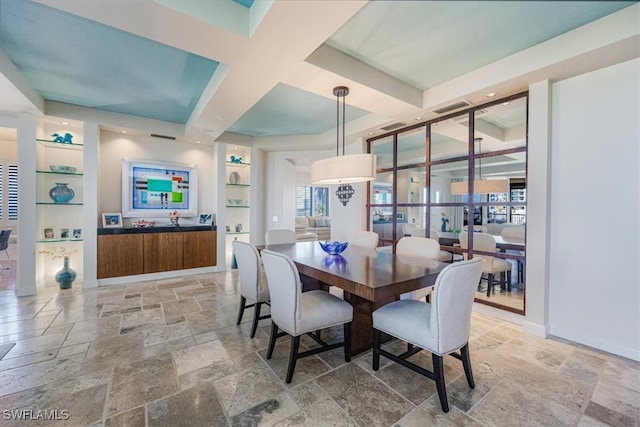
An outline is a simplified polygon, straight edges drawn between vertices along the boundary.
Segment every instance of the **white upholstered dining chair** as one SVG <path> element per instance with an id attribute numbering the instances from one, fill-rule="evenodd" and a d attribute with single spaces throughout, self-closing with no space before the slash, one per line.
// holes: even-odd
<path id="1" fill-rule="evenodd" d="M 373 370 L 378 371 L 380 356 L 382 355 L 435 381 L 442 410 L 448 412 L 449 408 L 445 385 L 443 356 L 450 354 L 462 362 L 469 388 L 475 388 L 468 347 L 471 313 L 476 287 L 482 271 L 483 259 L 475 258 L 471 260 L 453 263 L 442 270 L 438 276 L 430 303 L 413 300 L 401 300 L 385 305 L 373 312 L 374 345 L 373 350 Z M 381 331 L 408 343 L 410 350 L 400 355 L 396 355 L 381 349 Z M 433 371 L 429 371 L 406 360 L 423 349 L 432 352 Z"/>
<path id="2" fill-rule="evenodd" d="M 282 229 L 274 229 L 266 232 L 265 237 L 265 241 L 267 245 L 281 244 L 294 243 L 296 242 L 296 236 L 294 230 Z"/>
<path id="3" fill-rule="evenodd" d="M 351 240 L 349 245 L 372 249 L 376 249 L 378 245 L 379 235 L 372 231 L 356 231 Z"/>
<path id="4" fill-rule="evenodd" d="M 511 271 L 512 267 L 511 263 L 504 259 L 486 255 L 475 254 L 473 258 L 478 257 L 484 259 L 485 263 L 483 269 L 483 274 L 487 274 L 487 297 L 489 297 L 493 289 L 494 281 L 495 274 L 506 273 L 507 278 L 506 283 L 502 279 L 500 283 L 504 290 L 510 290 L 511 276 Z M 489 234 L 477 232 L 473 234 L 473 246 L 475 250 L 486 252 L 496 252 L 496 242 L 494 237 Z M 459 240 L 462 249 L 468 249 L 468 233 L 462 231 L 459 235 Z M 467 255 L 465 252 L 464 256 L 467 260 Z"/>
<path id="5" fill-rule="evenodd" d="M 399 240 L 396 247 L 396 254 L 400 256 L 405 256 L 413 258 L 420 258 L 434 260 L 438 260 L 440 250 L 440 246 L 437 241 L 423 237 L 404 237 Z M 406 293 L 400 295 L 400 299 L 423 299 L 431 293 L 432 288 L 429 287 Z"/>
<path id="6" fill-rule="evenodd" d="M 254 314 L 250 336 L 252 339 L 255 335 L 259 320 L 265 319 L 271 317 L 268 315 L 260 316 L 261 308 L 263 304 L 269 304 L 270 296 L 267 280 L 261 265 L 260 257 L 256 248 L 250 243 L 234 240 L 232 244 L 238 267 L 240 283 L 240 292 L 241 298 L 237 321 L 237 326 L 241 323 L 245 308 L 254 307 Z M 248 299 L 250 304 L 246 305 Z"/>
<path id="7" fill-rule="evenodd" d="M 267 359 L 271 359 L 278 334 L 279 329 L 291 336 L 291 346 L 288 367 L 285 382 L 290 383 L 293 377 L 297 359 L 344 346 L 344 353 L 345 361 L 349 363 L 351 356 L 351 324 L 353 317 L 353 307 L 347 302 L 322 290 L 312 290 L 303 293 L 298 271 L 292 259 L 285 255 L 264 249 L 261 253 L 264 267 L 270 286 L 271 298 L 271 315 L 272 325 L 269 344 L 267 352 Z M 343 325 L 344 341 L 339 343 L 327 344 L 313 332 L 339 325 Z M 307 334 L 322 346 L 299 353 L 300 335 Z"/>

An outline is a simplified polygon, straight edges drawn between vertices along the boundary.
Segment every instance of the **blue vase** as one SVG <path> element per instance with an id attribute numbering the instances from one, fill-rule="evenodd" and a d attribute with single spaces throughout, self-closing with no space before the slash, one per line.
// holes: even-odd
<path id="1" fill-rule="evenodd" d="M 65 256 L 62 269 L 56 273 L 55 278 L 56 281 L 59 285 L 60 289 L 68 289 L 72 287 L 72 284 L 75 279 L 77 274 L 75 270 L 71 269 L 69 266 L 69 258 Z"/>
<path id="2" fill-rule="evenodd" d="M 71 201 L 75 196 L 75 192 L 70 188 L 69 188 L 67 183 L 56 183 L 56 186 L 49 190 L 49 195 L 54 202 L 55 203 L 67 203 Z"/>

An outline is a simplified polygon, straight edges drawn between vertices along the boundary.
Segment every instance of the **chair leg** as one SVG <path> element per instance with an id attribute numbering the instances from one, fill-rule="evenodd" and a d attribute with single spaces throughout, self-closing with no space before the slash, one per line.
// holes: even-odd
<path id="1" fill-rule="evenodd" d="M 461 357 L 462 361 L 467 381 L 470 388 L 475 388 L 475 384 L 473 376 L 471 364 L 470 359 L 468 343 L 467 343 L 460 349 Z"/>
<path id="2" fill-rule="evenodd" d="M 263 303 L 261 302 L 256 302 L 254 308 L 254 315 L 250 336 L 250 338 L 254 338 L 258 324 L 260 316 L 261 307 Z"/>
<path id="3" fill-rule="evenodd" d="M 299 347 L 300 340 L 300 336 L 291 336 L 291 346 L 289 360 L 288 368 L 285 383 L 291 383 L 296 364 Z"/>
<path id="4" fill-rule="evenodd" d="M 507 278 L 506 283 L 506 290 L 509 292 L 511 292 L 511 287 L 512 273 L 510 269 L 506 274 Z"/>
<path id="5" fill-rule="evenodd" d="M 351 360 L 351 322 L 347 323 L 346 322 L 343 326 L 344 346 L 344 350 L 345 362 L 350 362 Z"/>
<path id="6" fill-rule="evenodd" d="M 373 329 L 373 356 L 372 367 L 374 371 L 378 371 L 379 367 L 380 355 L 379 351 L 380 349 L 381 332 L 377 329 Z"/>
<path id="7" fill-rule="evenodd" d="M 240 305 L 238 314 L 237 323 L 235 324 L 239 325 L 241 322 L 245 308 L 246 304 L 246 298 L 243 296 L 241 296 Z"/>
<path id="8" fill-rule="evenodd" d="M 270 337 L 267 354 L 266 357 L 267 359 L 271 359 L 278 333 L 278 327 L 272 320 L 272 324 Z"/>
<path id="9" fill-rule="evenodd" d="M 443 412 L 449 412 L 449 407 L 446 392 L 446 387 L 445 383 L 444 372 L 443 357 L 432 353 L 432 359 L 433 363 L 435 380 L 438 394 Z"/>
<path id="10" fill-rule="evenodd" d="M 493 285 L 494 275 L 492 274 L 488 274 L 488 278 L 487 279 L 488 283 L 487 288 L 487 292 L 486 296 L 489 297 L 492 290 Z"/>

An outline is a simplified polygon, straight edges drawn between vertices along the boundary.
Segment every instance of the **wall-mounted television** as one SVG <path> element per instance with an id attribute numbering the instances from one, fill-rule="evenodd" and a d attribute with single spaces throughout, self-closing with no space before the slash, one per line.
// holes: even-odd
<path id="1" fill-rule="evenodd" d="M 135 160 L 124 158 L 122 165 L 122 217 L 159 217 L 164 216 L 173 211 L 177 211 L 181 217 L 195 217 L 197 213 L 197 169 L 195 165 L 164 162 Z"/>

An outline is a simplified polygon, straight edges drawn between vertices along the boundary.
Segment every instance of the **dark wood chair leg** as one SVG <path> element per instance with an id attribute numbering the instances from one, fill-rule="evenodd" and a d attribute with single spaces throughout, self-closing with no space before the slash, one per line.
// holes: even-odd
<path id="1" fill-rule="evenodd" d="M 350 362 L 351 360 L 351 322 L 347 323 L 346 322 L 343 326 L 344 346 L 344 350 L 345 362 Z"/>
<path id="2" fill-rule="evenodd" d="M 468 343 L 460 349 L 461 357 L 466 377 L 468 384 L 471 389 L 475 388 L 475 383 L 473 377 L 472 369 L 470 359 Z"/>
<path id="3" fill-rule="evenodd" d="M 511 287 L 512 273 L 510 269 L 506 274 L 507 277 L 506 282 L 506 290 L 509 292 L 511 292 Z"/>
<path id="4" fill-rule="evenodd" d="M 486 296 L 489 297 L 492 290 L 493 285 L 494 275 L 492 274 L 488 274 L 488 278 L 487 279 L 488 283 L 487 288 L 487 292 Z"/>
<path id="5" fill-rule="evenodd" d="M 278 328 L 276 324 L 272 321 L 272 324 L 270 337 L 267 354 L 266 357 L 267 359 L 271 359 L 278 333 Z"/>
<path id="6" fill-rule="evenodd" d="M 381 334 L 379 330 L 375 329 L 373 329 L 373 359 L 372 366 L 374 371 L 378 371 L 379 367 L 380 355 L 379 351 L 380 349 L 380 338 L 381 340 L 380 334 Z"/>
<path id="7" fill-rule="evenodd" d="M 254 308 L 254 314 L 252 326 L 250 336 L 250 338 L 254 338 L 258 324 L 260 316 L 261 307 L 263 303 L 261 302 L 256 302 Z"/>
<path id="8" fill-rule="evenodd" d="M 435 380 L 438 394 L 443 412 L 449 412 L 449 407 L 446 392 L 446 388 L 444 374 L 443 357 L 432 353 L 432 359 L 433 363 Z"/>
<path id="9" fill-rule="evenodd" d="M 245 308 L 246 304 L 246 298 L 243 296 L 241 296 L 240 305 L 238 314 L 237 323 L 235 324 L 239 325 L 241 322 Z"/>
<path id="10" fill-rule="evenodd" d="M 291 336 L 291 346 L 289 360 L 288 368 L 286 378 L 286 383 L 291 383 L 296 364 L 299 347 L 300 340 L 300 336 Z"/>

